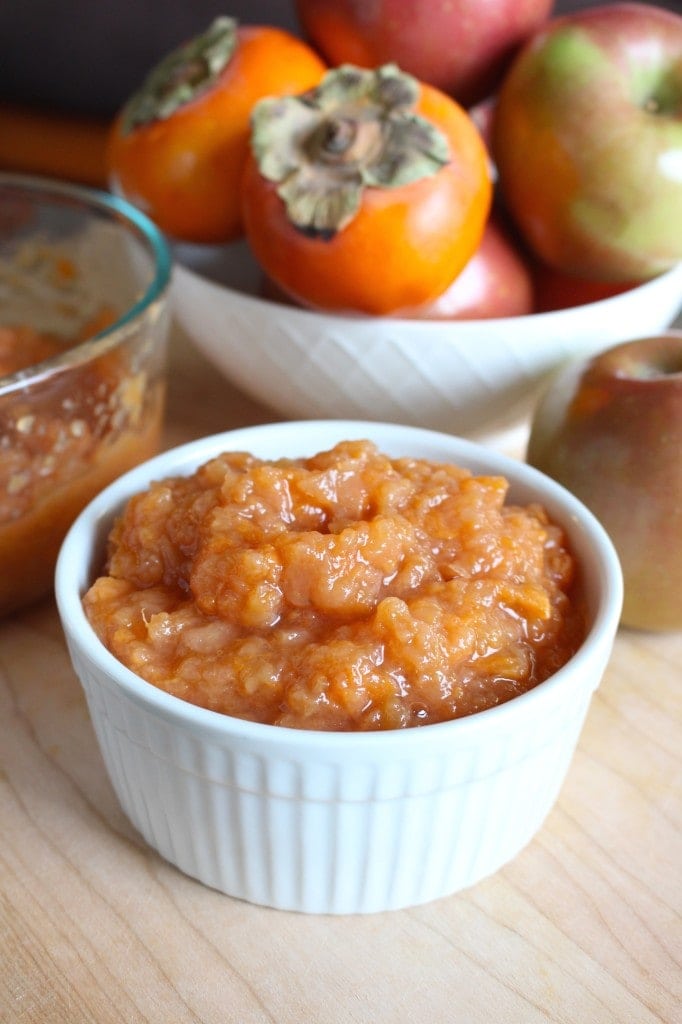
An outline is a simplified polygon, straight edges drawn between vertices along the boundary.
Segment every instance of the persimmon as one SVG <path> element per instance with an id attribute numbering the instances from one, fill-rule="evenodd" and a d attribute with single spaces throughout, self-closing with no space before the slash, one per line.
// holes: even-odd
<path id="1" fill-rule="evenodd" d="M 232 18 L 218 17 L 208 29 L 165 57 L 151 72 L 139 90 L 126 103 L 113 124 L 106 153 L 112 188 L 143 209 L 168 235 L 191 242 L 212 243 L 230 241 L 242 235 L 238 187 L 249 144 L 249 117 L 254 103 L 264 96 L 299 92 L 318 83 L 326 66 L 310 46 L 286 31 L 270 26 L 241 26 Z"/>
<path id="2" fill-rule="evenodd" d="M 479 247 L 449 288 L 432 302 L 418 308 L 398 311 L 403 318 L 440 321 L 503 318 L 528 315 L 534 312 L 534 290 L 531 270 L 500 219 L 493 215 L 489 218 Z"/>
<path id="3" fill-rule="evenodd" d="M 382 315 L 433 300 L 449 286 L 479 246 L 490 209 L 492 190 L 489 161 L 483 140 L 469 115 L 451 98 L 389 64 L 371 71 L 347 64 L 327 72 L 318 87 L 301 96 L 264 99 L 253 107 L 251 149 L 242 184 L 242 208 L 247 241 L 265 273 L 298 302 L 318 309 Z"/>
<path id="4" fill-rule="evenodd" d="M 109 119 L 34 109 L 20 105 L 1 102 L 0 107 L 0 169 L 5 170 L 44 175 L 76 182 L 99 188 L 107 187 L 106 152 L 110 129 Z"/>

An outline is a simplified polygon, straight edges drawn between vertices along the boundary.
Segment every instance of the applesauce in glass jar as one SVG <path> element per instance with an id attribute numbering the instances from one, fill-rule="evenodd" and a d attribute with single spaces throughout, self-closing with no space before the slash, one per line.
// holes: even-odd
<path id="1" fill-rule="evenodd" d="M 158 450 L 164 409 L 166 344 L 168 331 L 167 291 L 171 265 L 165 242 L 148 220 L 111 196 L 47 180 L 0 174 L 0 615 L 17 609 L 51 592 L 56 556 L 66 531 L 77 514 L 104 485 Z"/>

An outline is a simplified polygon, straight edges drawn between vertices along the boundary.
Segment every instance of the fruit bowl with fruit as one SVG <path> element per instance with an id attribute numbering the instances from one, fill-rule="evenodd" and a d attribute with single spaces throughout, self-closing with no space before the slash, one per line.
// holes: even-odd
<path id="1" fill-rule="evenodd" d="M 511 427 L 529 408 L 548 375 L 566 358 L 591 354 L 621 340 L 659 332 L 676 317 L 682 296 L 682 266 L 624 293 L 589 304 L 546 313 L 488 319 L 448 321 L 324 314 L 264 298 L 257 292 L 257 268 L 253 267 L 255 287 L 248 286 L 248 254 L 235 247 L 233 268 L 222 251 L 213 266 L 207 253 L 175 256 L 174 312 L 184 330 L 216 368 L 246 393 L 287 417 L 363 417 L 414 424 L 475 437 Z M 232 272 L 237 285 L 225 284 Z"/>
<path id="2" fill-rule="evenodd" d="M 615 3 L 553 18 L 547 4 L 513 39 L 495 41 L 497 58 L 481 56 L 477 72 L 452 67 L 450 80 L 426 81 L 416 56 L 426 44 L 415 25 L 411 51 L 374 25 L 375 49 L 359 48 L 364 5 L 317 3 L 298 6 L 308 39 L 268 35 L 272 30 L 237 27 L 228 17 L 176 52 L 127 104 L 115 126 L 110 154 L 113 187 L 149 211 L 171 236 L 175 253 L 174 311 L 185 332 L 222 374 L 251 396 L 287 418 L 364 417 L 477 435 L 504 428 L 526 414 L 548 374 L 570 358 L 591 355 L 617 342 L 659 333 L 674 323 L 682 306 L 682 88 L 675 71 L 682 55 L 682 17 L 647 4 Z M 333 12 L 344 19 L 344 33 L 328 31 Z M 464 18 L 466 1 L 449 6 Z"/>

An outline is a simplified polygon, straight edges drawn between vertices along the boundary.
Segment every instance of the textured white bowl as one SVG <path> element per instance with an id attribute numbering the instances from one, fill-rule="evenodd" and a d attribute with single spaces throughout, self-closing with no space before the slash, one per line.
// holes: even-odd
<path id="1" fill-rule="evenodd" d="M 329 316 L 258 297 L 261 276 L 244 244 L 220 248 L 177 246 L 172 296 L 176 317 L 189 337 L 217 369 L 244 392 L 288 418 L 357 418 L 404 423 L 473 437 L 506 428 L 530 408 L 547 375 L 569 357 L 590 355 L 618 342 L 661 331 L 672 323 L 682 307 L 682 264 L 658 278 L 618 296 L 592 304 L 561 311 L 507 319 L 443 323 L 360 316 Z"/>
<path id="2" fill-rule="evenodd" d="M 592 696 L 610 656 L 622 602 L 622 579 L 612 544 L 593 516 L 565 490 L 533 469 L 461 439 L 403 426 L 361 422 L 326 421 L 277 424 L 234 431 L 182 446 L 125 475 L 96 498 L 74 524 L 62 548 L 56 574 L 57 602 L 73 663 L 82 682 L 108 773 L 126 814 L 151 846 L 184 872 L 225 893 L 276 908 L 323 913 L 373 912 L 419 904 L 470 886 L 512 859 L 536 833 L 554 802 L 566 774 Z M 567 665 L 537 688 L 496 708 L 452 722 L 393 732 L 352 734 L 303 731 L 243 721 L 193 706 L 149 685 L 120 664 L 101 644 L 84 616 L 80 599 L 101 566 L 105 540 L 114 515 L 128 498 L 162 476 L 189 472 L 221 450 L 248 450 L 264 458 L 309 455 L 350 438 L 371 438 L 388 454 L 421 456 L 509 477 L 514 501 L 540 500 L 565 527 L 583 569 L 590 625 L 586 641 Z"/>

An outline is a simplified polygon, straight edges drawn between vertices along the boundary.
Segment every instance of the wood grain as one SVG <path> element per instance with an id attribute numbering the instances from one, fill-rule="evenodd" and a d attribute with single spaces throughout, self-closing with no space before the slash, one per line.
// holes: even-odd
<path id="1" fill-rule="evenodd" d="M 123 816 L 107 778 L 77 679 L 71 669 L 53 602 L 49 601 L 0 622 L 0 1018 L 13 1024 L 159 1022 L 216 1024 L 402 1022 L 540 1024 L 674 1024 L 682 1007 L 681 770 L 680 755 L 682 635 L 620 633 L 604 681 L 594 699 L 571 770 L 559 798 L 538 836 L 513 863 L 467 892 L 416 909 L 365 917 L 314 917 L 267 910 L 222 896 L 181 875 L 146 847 Z M 173 338 L 166 446 L 235 426 L 277 418 L 233 390 L 178 333 Z"/>

